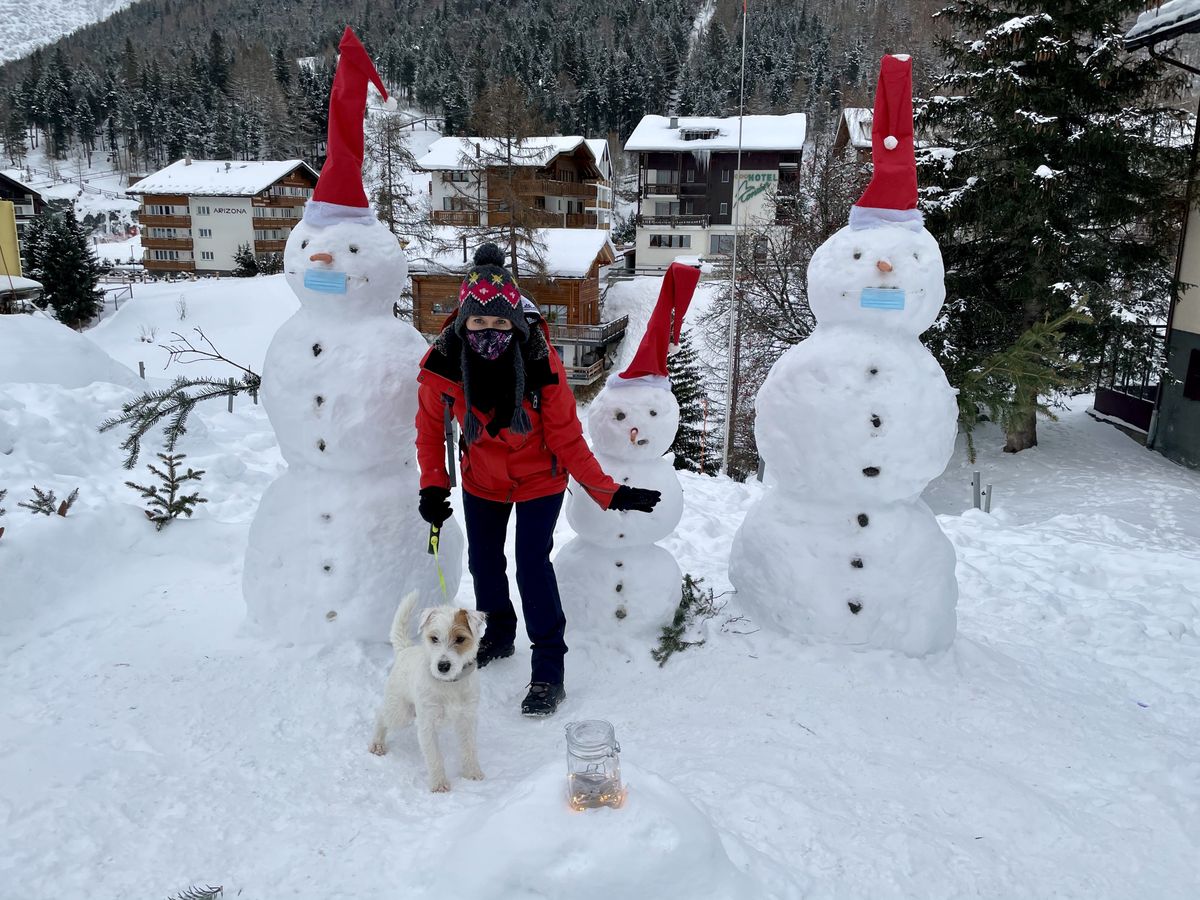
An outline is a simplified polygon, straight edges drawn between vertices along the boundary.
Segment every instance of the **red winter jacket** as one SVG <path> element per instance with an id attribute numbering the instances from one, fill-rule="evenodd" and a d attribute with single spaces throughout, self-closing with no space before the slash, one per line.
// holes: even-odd
<path id="1" fill-rule="evenodd" d="M 573 395 L 568 386 L 564 367 L 549 340 L 549 331 L 542 321 L 530 326 L 541 328 L 549 356 L 527 363 L 527 394 L 523 404 L 533 427 L 529 433 L 521 435 L 504 428 L 494 437 L 484 427 L 478 440 L 465 449 L 460 459 L 463 489 L 480 498 L 504 502 L 524 502 L 564 491 L 570 474 L 602 508 L 607 508 L 619 485 L 602 470 L 584 439 Z M 457 361 L 449 361 L 434 345 L 423 358 L 419 375 L 419 405 L 416 419 L 418 460 L 421 472 L 420 486 L 450 487 L 445 444 L 444 413 L 448 402 L 461 429 L 465 413 L 465 399 Z M 536 390 L 539 397 L 537 408 L 529 401 L 529 390 Z M 476 415 L 485 426 L 491 417 L 475 409 Z"/>

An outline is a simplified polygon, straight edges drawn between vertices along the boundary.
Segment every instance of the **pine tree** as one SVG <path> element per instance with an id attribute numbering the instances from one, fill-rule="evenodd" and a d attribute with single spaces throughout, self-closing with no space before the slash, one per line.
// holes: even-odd
<path id="1" fill-rule="evenodd" d="M 678 469 L 714 475 L 719 467 L 719 458 L 714 446 L 713 436 L 715 432 L 707 415 L 707 393 L 700 362 L 689 333 L 683 332 L 679 351 L 667 358 L 672 391 L 680 409 L 679 427 L 671 451 L 675 454 L 674 465 Z"/>
<path id="2" fill-rule="evenodd" d="M 68 206 L 60 211 L 47 212 L 35 219 L 31 226 L 26 247 L 30 276 L 43 284 L 42 305 L 51 307 L 57 319 L 70 327 L 79 328 L 97 316 L 102 309 L 103 291 L 99 288 L 100 264 L 94 253 L 89 236 L 77 220 L 73 207 Z"/>
<path id="3" fill-rule="evenodd" d="M 234 255 L 236 266 L 232 273 L 236 277 L 253 277 L 259 274 L 259 263 L 249 242 L 239 245 Z"/>
<path id="4" fill-rule="evenodd" d="M 205 472 L 187 467 L 185 472 L 180 473 L 179 468 L 186 454 L 160 453 L 156 454 L 165 467 L 165 471 L 151 463 L 146 466 L 161 481 L 160 485 L 143 486 L 131 481 L 125 481 L 127 486 L 137 491 L 147 503 L 146 516 L 160 531 L 173 520 L 182 515 L 190 518 L 193 514 L 195 506 L 208 501 L 200 496 L 198 490 L 191 493 L 181 493 L 182 487 L 190 481 L 200 481 Z"/>
<path id="5" fill-rule="evenodd" d="M 992 369 L 986 385 L 974 376 L 983 364 L 1023 342 L 1046 361 L 1087 359 L 1097 346 L 1101 329 L 1124 330 L 1164 313 L 1172 275 L 1173 235 L 1186 174 L 1187 142 L 1182 139 L 1184 114 L 1161 98 L 1178 84 L 1159 61 L 1123 51 L 1124 25 L 1145 5 L 1139 0 L 1102 0 L 1054 5 L 1053 17 L 1044 2 L 957 0 L 944 13 L 956 36 L 939 42 L 949 68 L 938 84 L 941 95 L 926 101 L 918 126 L 946 143 L 922 154 L 928 227 L 940 239 L 946 264 L 947 300 L 944 317 L 926 337 L 954 384 L 964 389 L 963 402 L 1003 399 L 1007 451 L 1016 452 L 1037 444 L 1036 419 L 1041 397 L 1072 381 L 1058 364 L 1031 368 L 1017 380 L 1003 366 Z M 1045 334 L 1047 320 L 1062 324 L 1058 335 Z M 1075 307 L 1088 315 L 1063 317 Z"/>

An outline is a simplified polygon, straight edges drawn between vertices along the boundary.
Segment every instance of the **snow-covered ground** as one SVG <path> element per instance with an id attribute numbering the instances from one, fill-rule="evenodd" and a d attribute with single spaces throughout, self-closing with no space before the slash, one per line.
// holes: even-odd
<path id="1" fill-rule="evenodd" d="M 37 48 L 52 43 L 61 37 L 95 22 L 101 21 L 132 4 L 136 0 L 0 0 L 0 63 L 14 60 L 33 52 Z"/>
<path id="2" fill-rule="evenodd" d="M 487 781 L 462 781 L 452 752 L 450 795 L 428 794 L 414 734 L 399 734 L 383 759 L 366 751 L 390 655 L 386 645 L 282 649 L 246 629 L 239 582 L 247 530 L 261 492 L 283 466 L 265 413 L 247 400 L 200 410 L 180 449 L 206 473 L 197 517 L 156 533 L 143 516 L 122 468 L 117 436 L 94 431 L 135 390 L 92 377 L 138 384 L 78 343 L 87 340 L 135 373 L 139 358 L 158 379 L 164 354 L 139 336 L 198 325 L 230 356 L 254 367 L 294 302 L 280 278 L 144 286 L 113 316 L 81 337 L 48 323 L 35 339 L 0 316 L 0 489 L 8 488 L 0 563 L 0 883 L 11 897 L 161 897 L 195 883 L 224 884 L 227 897 L 347 898 L 442 895 L 460 884 L 480 898 L 594 896 L 604 882 L 611 897 L 1196 897 L 1200 783 L 1200 475 L 1174 466 L 1084 413 L 1086 396 L 1041 430 L 1040 448 L 1006 457 L 994 432 L 981 432 L 976 466 L 958 456 L 926 495 L 958 551 L 960 635 L 950 652 L 928 661 L 788 641 L 739 616 L 736 595 L 706 629 L 708 641 L 657 667 L 644 644 L 569 630 L 568 699 L 555 720 L 525 721 L 516 712 L 528 675 L 526 652 L 483 671 L 479 747 Z M 686 513 L 667 546 L 684 568 L 723 594 L 731 535 L 762 486 L 683 474 Z M 631 792 L 626 810 L 567 815 L 555 797 L 565 722 L 594 716 L 615 722 Z M 33 485 L 81 495 L 68 518 L 33 516 L 16 506 Z M 657 285 L 647 279 L 626 284 L 614 301 L 639 329 Z M 996 486 L 993 515 L 968 511 L 972 469 Z M 32 343 L 61 366 L 36 366 L 5 341 Z M 396 515 L 415 515 L 415 498 L 397 498 Z M 559 547 L 572 536 L 564 517 L 556 537 Z"/>

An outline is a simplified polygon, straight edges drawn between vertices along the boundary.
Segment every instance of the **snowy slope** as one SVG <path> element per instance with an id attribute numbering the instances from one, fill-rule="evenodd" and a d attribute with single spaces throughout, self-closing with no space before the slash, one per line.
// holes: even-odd
<path id="1" fill-rule="evenodd" d="M 245 629 L 239 587 L 242 552 L 257 499 L 282 464 L 264 413 L 248 402 L 202 410 L 184 445 L 211 501 L 195 518 L 156 534 L 137 510 L 113 435 L 96 435 L 93 425 L 132 392 L 103 382 L 70 388 L 48 383 L 0 385 L 0 486 L 9 488 L 0 566 L 0 881 L 14 897 L 157 897 L 203 882 L 225 885 L 226 896 L 324 898 L 443 896 L 451 859 L 471 869 L 454 882 L 486 885 L 472 897 L 554 897 L 519 880 L 521 870 L 547 871 L 547 886 L 604 859 L 606 878 L 636 872 L 638 879 L 609 896 L 672 896 L 670 884 L 705 884 L 721 900 L 726 855 L 754 898 L 1193 897 L 1200 810 L 1200 475 L 1173 466 L 1083 413 L 1088 397 L 1041 430 L 1041 447 L 1014 457 L 991 451 L 997 436 L 981 434 L 978 466 L 955 460 L 927 495 L 956 546 L 962 595 L 959 638 L 951 651 L 928 662 L 789 642 L 741 618 L 736 596 L 706 630 L 707 641 L 658 668 L 643 645 L 569 629 L 568 700 L 555 720 L 531 723 L 515 712 L 528 676 L 526 651 L 481 673 L 480 753 L 487 781 L 464 782 L 450 753 L 451 794 L 427 794 L 414 734 L 399 734 L 387 758 L 365 750 L 390 655 L 385 645 L 281 649 Z M 673 874 L 682 857 L 652 840 L 644 808 L 570 816 L 551 815 L 566 721 L 596 716 L 615 722 L 634 801 L 670 810 L 686 839 L 718 841 Z M 682 474 L 687 510 L 668 546 L 684 568 L 724 592 L 729 541 L 760 487 Z M 273 278 L 174 287 L 213 339 L 257 360 L 287 308 Z M 141 322 L 167 327 L 176 297 L 144 291 L 88 337 L 129 364 Z M 33 483 L 63 492 L 82 484 L 79 504 L 67 519 L 34 517 L 14 507 Z M 966 513 L 972 467 L 996 485 L 996 515 Z M 650 279 L 621 297 L 625 311 L 654 298 Z M 465 859 L 446 850 L 461 840 L 471 849 Z M 396 515 L 409 515 L 413 498 L 398 498 Z M 564 517 L 555 544 L 572 537 Z M 622 820 L 640 840 L 622 841 Z"/>
<path id="2" fill-rule="evenodd" d="M 95 22 L 100 21 L 129 6 L 137 0 L 0 0 L 0 64 L 27 55 L 37 48 L 52 43 L 62 36 Z"/>

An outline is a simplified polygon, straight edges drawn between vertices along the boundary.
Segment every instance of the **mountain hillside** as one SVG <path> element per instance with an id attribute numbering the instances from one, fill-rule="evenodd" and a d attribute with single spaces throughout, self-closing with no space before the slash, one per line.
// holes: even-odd
<path id="1" fill-rule="evenodd" d="M 64 35 L 106 18 L 130 5 L 136 0 L 0 0 L 0 64 L 26 56 L 38 47 L 52 43 Z"/>

